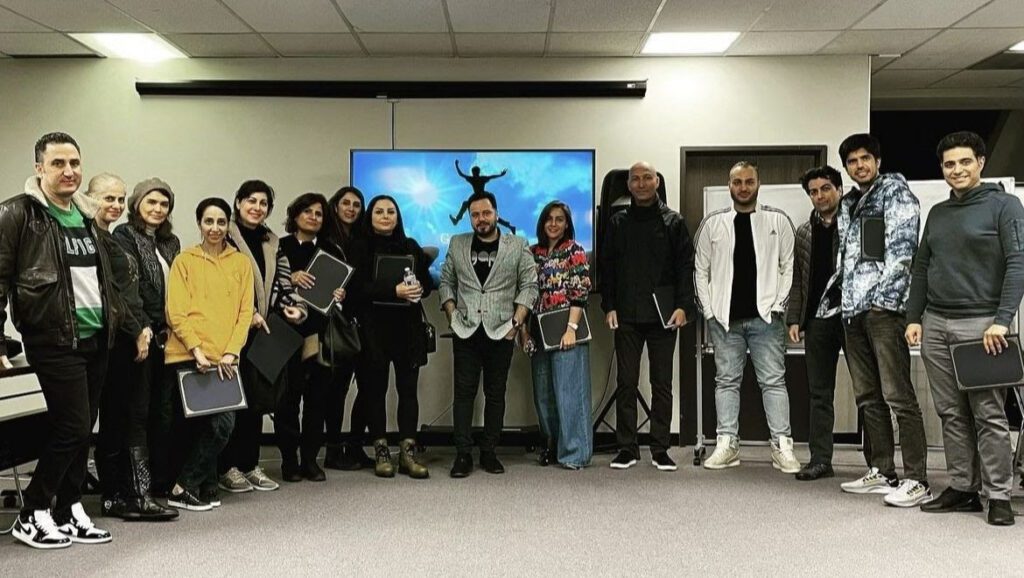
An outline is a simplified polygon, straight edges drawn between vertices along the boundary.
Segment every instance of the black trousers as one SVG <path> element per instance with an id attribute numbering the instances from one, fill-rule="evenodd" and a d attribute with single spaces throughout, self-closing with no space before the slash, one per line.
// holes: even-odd
<path id="1" fill-rule="evenodd" d="M 224 475 L 231 467 L 235 467 L 244 473 L 252 471 L 259 463 L 263 422 L 263 414 L 246 409 L 235 411 L 234 425 L 227 443 L 217 460 L 217 475 Z"/>
<path id="2" fill-rule="evenodd" d="M 397 420 L 401 439 L 415 439 L 418 428 L 419 413 L 418 408 L 418 386 L 419 368 L 414 366 L 407 360 L 390 359 L 380 351 L 362 357 L 361 386 L 359 391 L 367 391 L 367 401 L 366 414 L 371 439 L 375 440 L 385 437 L 387 424 L 386 403 L 389 386 L 390 368 L 394 366 L 396 387 L 398 394 Z"/>
<path id="3" fill-rule="evenodd" d="M 805 359 L 810 402 L 809 433 L 810 464 L 822 464 L 831 465 L 833 456 L 834 405 L 836 373 L 840 350 L 845 347 L 845 340 L 841 317 L 837 316 L 826 319 L 808 319 L 804 326 Z"/>
<path id="4" fill-rule="evenodd" d="M 665 451 L 670 447 L 670 429 L 672 414 L 672 370 L 677 330 L 667 330 L 658 323 L 645 323 L 633 324 L 620 322 L 619 327 L 614 333 L 615 349 L 617 361 L 616 432 L 619 449 L 630 451 L 635 457 L 639 457 L 639 447 L 637 439 L 637 401 L 641 358 L 645 343 L 648 349 L 650 382 L 652 394 L 650 423 L 651 447 L 652 452 Z"/>
<path id="5" fill-rule="evenodd" d="M 163 492 L 169 490 L 175 479 L 175 474 L 171 461 L 172 454 L 171 433 L 175 419 L 175 403 L 179 395 L 176 384 L 165 379 L 165 354 L 162 348 L 151 346 L 149 355 L 141 370 L 146 372 L 149 380 L 150 394 L 148 440 L 153 488 L 155 492 Z"/>
<path id="6" fill-rule="evenodd" d="M 352 434 L 343 434 L 344 414 L 347 397 L 355 370 L 354 362 L 338 362 L 332 373 L 325 395 L 324 421 L 326 429 L 325 440 L 328 445 L 338 445 L 351 441 L 356 431 L 356 422 L 359 422 L 359 434 L 360 438 L 365 428 L 365 421 L 362 417 L 360 398 L 358 392 L 352 411 L 350 422 L 350 429 Z"/>
<path id="7" fill-rule="evenodd" d="M 474 404 L 479 387 L 481 371 L 483 375 L 483 388 L 485 397 L 484 412 L 484 434 L 480 443 L 480 451 L 494 451 L 499 441 L 504 419 L 507 379 L 515 341 L 505 339 L 491 340 L 481 326 L 468 340 L 453 336 L 453 355 L 454 359 L 453 378 L 453 410 L 454 442 L 459 453 L 469 453 L 474 442 L 471 434 Z"/>
<path id="8" fill-rule="evenodd" d="M 108 496 L 120 490 L 127 472 L 127 449 L 133 447 L 146 447 L 150 400 L 149 370 L 145 362 L 138 363 L 134 361 L 137 352 L 134 338 L 119 333 L 110 353 L 104 385 L 101 393 L 99 432 L 96 450 L 96 463 L 104 494 Z"/>
<path id="9" fill-rule="evenodd" d="M 299 353 L 290 360 L 287 367 L 288 377 L 284 395 L 275 414 L 275 429 L 282 458 L 285 463 L 294 461 L 296 450 L 300 450 L 303 462 L 315 460 L 324 441 L 324 429 L 328 392 L 332 385 L 332 369 L 322 366 L 313 358 L 302 362 Z"/>
<path id="10" fill-rule="evenodd" d="M 97 416 L 108 359 L 107 338 L 105 330 L 88 339 L 78 341 L 77 348 L 69 346 L 26 346 L 26 359 L 34 369 L 47 405 L 50 434 L 39 457 L 31 482 L 25 491 L 23 513 L 50 509 L 52 501 L 56 498 L 55 510 L 62 513 L 81 500 L 82 484 L 86 478 L 90 435 Z"/>

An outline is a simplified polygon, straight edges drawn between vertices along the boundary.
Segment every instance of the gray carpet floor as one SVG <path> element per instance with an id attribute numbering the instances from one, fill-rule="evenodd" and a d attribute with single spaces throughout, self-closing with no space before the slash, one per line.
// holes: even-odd
<path id="1" fill-rule="evenodd" d="M 742 467 L 716 472 L 690 466 L 691 449 L 675 448 L 671 453 L 680 464 L 679 472 L 659 472 L 650 465 L 648 453 L 637 467 L 622 472 L 609 469 L 611 454 L 596 455 L 594 466 L 579 472 L 539 466 L 519 449 L 500 452 L 508 471 L 502 476 L 477 471 L 466 480 L 452 480 L 446 475 L 453 454 L 448 449 L 432 449 L 424 456 L 433 476 L 430 480 L 378 479 L 370 471 L 328 472 L 328 482 L 284 484 L 279 491 L 224 496 L 223 507 L 208 513 L 183 512 L 179 521 L 161 524 L 132 524 L 97 517 L 93 519 L 114 534 L 113 543 L 95 546 L 77 545 L 62 551 L 40 552 L 0 535 L 0 573 L 6 576 L 417 576 L 670 576 L 706 574 L 728 576 L 1024 576 L 1024 518 L 1011 528 L 990 528 L 981 514 L 931 515 L 883 506 L 880 496 L 853 496 L 840 493 L 838 483 L 862 475 L 864 468 L 856 452 L 839 452 L 837 478 L 803 483 L 772 469 L 766 448 L 744 447 Z M 945 486 L 946 477 L 938 468 L 931 477 L 938 490 Z M 99 516 L 96 497 L 86 500 L 87 511 Z M 268 473 L 279 475 L 278 463 L 267 460 Z M 941 453 L 932 453 L 931 466 L 941 468 Z"/>

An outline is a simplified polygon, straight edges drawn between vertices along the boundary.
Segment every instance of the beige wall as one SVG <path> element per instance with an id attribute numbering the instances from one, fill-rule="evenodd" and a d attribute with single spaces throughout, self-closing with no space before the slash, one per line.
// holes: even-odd
<path id="1" fill-rule="evenodd" d="M 134 80 L 238 79 L 355 80 L 578 80 L 647 79 L 649 91 L 644 99 L 435 100 L 398 102 L 395 106 L 395 143 L 397 147 L 596 148 L 598 184 L 605 173 L 643 158 L 654 163 L 667 179 L 670 205 L 678 206 L 679 146 L 827 144 L 831 156 L 846 135 L 869 128 L 869 63 L 868 57 L 833 56 L 773 58 L 451 59 L 409 59 L 191 60 L 148 65 L 112 60 L 0 60 L 0 199 L 19 191 L 31 168 L 31 147 L 38 135 L 55 129 L 69 132 L 81 142 L 86 177 L 101 171 L 119 172 L 130 184 L 154 174 L 165 178 L 177 192 L 175 222 L 185 245 L 198 240 L 191 214 L 197 200 L 208 195 L 230 196 L 242 179 L 261 178 L 277 188 L 279 207 L 270 222 L 279 231 L 285 203 L 306 190 L 332 191 L 348 179 L 348 149 L 390 146 L 389 105 L 381 100 L 337 100 L 250 98 L 138 97 Z M 449 344 L 444 341 L 421 379 L 421 421 L 450 424 L 451 377 Z M 527 360 L 517 355 L 510 380 L 506 424 L 535 424 Z M 610 374 L 610 337 L 601 331 L 592 349 L 594 404 L 598 402 Z"/>

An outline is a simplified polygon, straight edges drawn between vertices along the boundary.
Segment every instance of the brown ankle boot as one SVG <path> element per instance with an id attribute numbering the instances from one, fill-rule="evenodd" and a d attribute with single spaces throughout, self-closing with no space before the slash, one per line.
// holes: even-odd
<path id="1" fill-rule="evenodd" d="M 382 438 L 374 441 L 375 455 L 375 475 L 379 477 L 394 477 L 395 471 L 391 458 L 390 450 L 386 439 Z"/>
<path id="2" fill-rule="evenodd" d="M 429 477 L 429 472 L 427 467 L 418 462 L 415 457 L 416 447 L 415 441 L 411 439 L 405 439 L 400 442 L 399 472 L 408 475 L 414 479 L 425 479 Z"/>

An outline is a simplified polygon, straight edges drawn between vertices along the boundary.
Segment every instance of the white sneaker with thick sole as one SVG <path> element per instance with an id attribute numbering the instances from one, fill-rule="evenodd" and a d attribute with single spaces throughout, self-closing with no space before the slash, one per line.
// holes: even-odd
<path id="1" fill-rule="evenodd" d="M 70 515 L 58 529 L 61 533 L 68 537 L 72 542 L 86 544 L 98 544 L 111 542 L 112 536 L 108 531 L 97 528 L 86 513 L 81 502 L 77 502 L 70 507 Z"/>
<path id="2" fill-rule="evenodd" d="M 735 437 L 728 435 L 718 435 L 716 441 L 716 448 L 712 454 L 704 461 L 703 467 L 707 469 L 716 470 L 739 466 L 741 464 L 739 457 L 738 441 Z"/>
<path id="3" fill-rule="evenodd" d="M 793 448 L 793 442 L 792 438 L 785 436 L 780 436 L 777 448 L 773 443 L 772 448 L 772 464 L 775 469 L 787 474 L 794 474 L 800 471 L 801 466 L 794 453 Z"/>
<path id="4" fill-rule="evenodd" d="M 51 515 L 49 510 L 36 510 L 25 520 L 19 514 L 12 529 L 13 537 L 29 546 L 39 549 L 57 549 L 70 547 L 72 543 L 71 539 L 59 531 Z"/>
<path id="5" fill-rule="evenodd" d="M 887 477 L 881 474 L 877 468 L 872 467 L 865 475 L 854 481 L 842 483 L 841 488 L 843 492 L 855 494 L 888 494 L 896 490 Z"/>
<path id="6" fill-rule="evenodd" d="M 918 481 L 910 479 L 904 479 L 896 489 L 884 497 L 884 501 L 888 506 L 907 508 L 918 506 L 924 502 L 929 501 L 932 497 L 930 489 Z"/>

